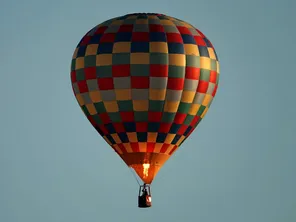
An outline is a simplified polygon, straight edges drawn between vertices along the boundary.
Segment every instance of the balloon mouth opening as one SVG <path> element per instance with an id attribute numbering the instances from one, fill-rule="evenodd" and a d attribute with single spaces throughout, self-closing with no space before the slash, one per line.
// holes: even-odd
<path id="1" fill-rule="evenodd" d="M 160 169 L 169 158 L 171 156 L 166 154 L 160 153 L 150 153 L 140 152 L 136 152 L 134 153 L 124 153 L 120 155 L 120 156 L 127 165 L 129 167 L 135 171 L 135 172 L 143 182 L 147 184 L 151 184 Z"/>

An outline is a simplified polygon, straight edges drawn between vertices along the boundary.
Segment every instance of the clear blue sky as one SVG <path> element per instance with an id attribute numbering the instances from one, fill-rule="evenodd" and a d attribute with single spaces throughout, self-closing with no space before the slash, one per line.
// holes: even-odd
<path id="1" fill-rule="evenodd" d="M 296 190 L 295 165 L 296 147 L 295 94 L 296 2 L 291 0 L 251 0 L 247 1 L 227 0 L 180 1 L 158 0 L 143 1 L 57 0 L 48 1 L 42 0 L 13 1 L 3 0 L 0 7 L 1 41 L 0 63 L 1 67 L 0 164 L 0 222 L 82 222 L 109 221 L 132 222 L 136 221 L 205 222 L 296 222 Z M 137 184 L 129 170 L 91 126 L 82 113 L 72 93 L 69 71 L 72 54 L 80 38 L 91 28 L 107 19 L 131 12 L 160 12 L 189 22 L 205 33 L 215 46 L 221 65 L 220 87 L 208 113 L 197 129 L 160 171 L 153 184 L 153 208 L 137 209 Z"/>

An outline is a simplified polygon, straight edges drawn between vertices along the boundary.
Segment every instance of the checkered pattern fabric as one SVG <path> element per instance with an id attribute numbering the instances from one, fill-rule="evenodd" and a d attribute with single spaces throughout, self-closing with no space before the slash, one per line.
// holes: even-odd
<path id="1" fill-rule="evenodd" d="M 180 146 L 196 127 L 205 115 L 210 106 L 217 89 L 219 77 L 219 63 L 214 47 L 204 34 L 189 24 L 178 19 L 161 14 L 144 13 L 126 15 L 108 20 L 90 30 L 80 41 L 75 51 L 72 59 L 71 78 L 73 89 L 78 102 L 88 119 L 98 132 L 114 149 L 119 154 L 137 152 L 149 152 L 162 153 L 170 155 Z"/>

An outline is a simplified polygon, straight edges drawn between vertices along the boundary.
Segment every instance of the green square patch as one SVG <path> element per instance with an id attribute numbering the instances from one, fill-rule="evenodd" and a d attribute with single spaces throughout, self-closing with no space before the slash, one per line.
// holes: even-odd
<path id="1" fill-rule="evenodd" d="M 204 111 L 206 107 L 202 105 L 201 105 L 197 113 L 197 116 L 201 116 Z"/>
<path id="2" fill-rule="evenodd" d="M 149 111 L 161 112 L 163 110 L 164 104 L 165 101 L 157 100 L 149 100 Z"/>
<path id="3" fill-rule="evenodd" d="M 200 56 L 190 55 L 186 55 L 186 65 L 187 67 L 191 67 L 200 68 Z"/>
<path id="4" fill-rule="evenodd" d="M 92 118 L 94 119 L 95 123 L 99 125 L 103 123 L 100 117 L 98 116 L 100 115 L 93 115 Z"/>
<path id="5" fill-rule="evenodd" d="M 148 113 L 147 111 L 143 111 L 143 112 L 136 111 L 135 113 L 134 111 L 134 117 L 136 122 L 147 122 L 148 120 Z"/>
<path id="6" fill-rule="evenodd" d="M 114 112 L 112 113 L 108 113 L 108 115 L 110 118 L 112 122 L 121 122 L 121 117 L 119 112 Z"/>
<path id="7" fill-rule="evenodd" d="M 188 127 L 191 123 L 194 117 L 193 115 L 187 115 L 185 120 L 183 124 L 188 125 Z"/>
<path id="8" fill-rule="evenodd" d="M 88 55 L 90 56 L 85 56 L 84 59 L 84 66 L 85 68 L 90 67 L 95 67 L 96 65 L 96 55 Z"/>
<path id="9" fill-rule="evenodd" d="M 185 67 L 181 66 L 179 66 L 169 65 L 169 68 L 168 77 L 179 78 L 184 78 L 185 74 Z"/>
<path id="10" fill-rule="evenodd" d="M 217 86 L 219 83 L 220 77 L 219 79 L 220 75 L 218 73 L 216 78 L 216 82 Z"/>
<path id="11" fill-rule="evenodd" d="M 188 103 L 180 102 L 178 109 L 178 111 L 176 112 L 186 114 L 188 113 L 191 106 L 191 103 Z"/>
<path id="12" fill-rule="evenodd" d="M 169 61 L 168 56 L 168 54 L 166 53 L 150 53 L 150 64 L 158 64 L 167 65 Z"/>
<path id="13" fill-rule="evenodd" d="M 88 110 L 85 105 L 82 105 L 81 108 L 87 117 L 88 116 L 91 114 L 88 112 Z"/>
<path id="14" fill-rule="evenodd" d="M 74 71 L 76 66 L 76 59 L 72 59 L 71 66 L 71 71 Z"/>
<path id="15" fill-rule="evenodd" d="M 119 109 L 119 112 L 129 111 L 133 111 L 133 104 L 131 100 L 126 100 L 128 101 L 117 101 Z"/>
<path id="16" fill-rule="evenodd" d="M 96 77 L 101 78 L 105 78 L 112 77 L 112 66 L 110 65 L 106 66 L 97 66 L 96 69 Z"/>
<path id="17" fill-rule="evenodd" d="M 134 24 L 136 19 L 125 19 L 123 22 L 123 24 Z"/>
<path id="18" fill-rule="evenodd" d="M 146 76 L 148 77 L 150 73 L 150 65 L 148 64 L 131 64 L 130 67 L 131 76 Z"/>
<path id="19" fill-rule="evenodd" d="M 116 53 L 112 54 L 112 64 L 115 65 L 130 64 L 130 53 Z"/>
<path id="20" fill-rule="evenodd" d="M 97 113 L 101 114 L 99 113 L 105 113 L 106 111 L 105 107 L 103 102 L 97 102 L 99 103 L 94 103 L 94 105 L 96 109 Z"/>
<path id="21" fill-rule="evenodd" d="M 211 70 L 215 70 L 216 72 L 217 68 L 217 64 L 216 60 L 212 59 L 211 60 Z"/>
<path id="22" fill-rule="evenodd" d="M 200 80 L 206 81 L 209 82 L 210 78 L 210 70 L 204 69 L 200 69 Z"/>
<path id="23" fill-rule="evenodd" d="M 85 76 L 84 69 L 79 69 L 77 70 L 76 71 L 76 80 L 78 81 L 85 80 Z"/>
<path id="24" fill-rule="evenodd" d="M 162 116 L 162 118 L 161 122 L 168 123 L 173 123 L 175 116 L 176 113 L 174 113 L 164 112 Z"/>

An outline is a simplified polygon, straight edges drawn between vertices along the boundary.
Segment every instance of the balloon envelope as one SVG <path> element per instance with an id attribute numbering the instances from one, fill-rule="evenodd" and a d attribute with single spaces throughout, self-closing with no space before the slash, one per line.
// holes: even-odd
<path id="1" fill-rule="evenodd" d="M 134 13 L 110 19 L 98 25 L 85 34 L 77 46 L 72 59 L 71 78 L 74 94 L 81 108 L 88 119 L 98 132 L 123 160 L 129 167 L 133 168 L 145 183 L 150 184 L 159 170 L 163 165 L 193 131 L 205 115 L 209 108 L 217 90 L 219 77 L 219 62 L 214 48 L 212 44 L 203 33 L 188 23 L 178 19 L 161 14 L 147 13 Z"/>

